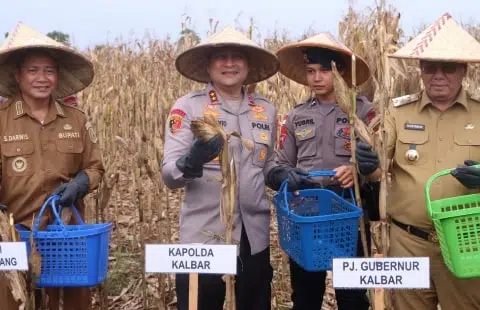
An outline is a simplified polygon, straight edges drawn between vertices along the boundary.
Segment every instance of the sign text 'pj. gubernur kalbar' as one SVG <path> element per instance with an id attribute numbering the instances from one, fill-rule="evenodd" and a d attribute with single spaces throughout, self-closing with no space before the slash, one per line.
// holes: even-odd
<path id="1" fill-rule="evenodd" d="M 172 269 L 179 269 L 184 270 L 195 269 L 201 269 L 210 270 L 210 260 L 205 259 L 210 257 L 213 258 L 214 256 L 212 249 L 200 248 L 169 248 L 169 257 L 177 257 L 180 259 L 172 259 Z"/>
<path id="2" fill-rule="evenodd" d="M 429 288 L 430 284 L 429 275 L 429 257 L 389 257 L 387 258 L 337 258 L 333 260 L 333 284 L 335 288 Z"/>
<path id="3" fill-rule="evenodd" d="M 379 271 L 419 271 L 419 262 L 415 261 L 362 261 L 356 266 L 354 261 L 343 261 L 343 270 L 346 271 L 359 271 L 357 270 L 374 272 Z M 360 275 L 360 284 L 398 284 L 402 285 L 402 275 L 375 275 L 373 274 L 369 275 Z"/>

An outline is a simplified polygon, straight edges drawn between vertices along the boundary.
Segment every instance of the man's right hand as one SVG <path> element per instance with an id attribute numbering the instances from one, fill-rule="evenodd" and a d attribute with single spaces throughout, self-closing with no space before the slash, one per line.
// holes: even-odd
<path id="1" fill-rule="evenodd" d="M 358 167 L 360 174 L 367 176 L 373 173 L 379 167 L 379 163 L 378 154 L 372 150 L 371 146 L 361 141 L 357 144 L 357 148 L 355 154 Z"/>
<path id="2" fill-rule="evenodd" d="M 203 165 L 211 161 L 219 155 L 223 147 L 224 143 L 222 136 L 218 134 L 206 142 L 204 142 L 198 139 L 195 139 L 188 153 L 179 158 L 176 163 L 177 168 L 184 173 L 184 176 L 188 178 L 197 177 L 203 177 Z"/>
<path id="3" fill-rule="evenodd" d="M 268 186 L 274 190 L 278 191 L 282 183 L 288 178 L 287 187 L 287 191 L 294 192 L 303 189 L 311 188 L 315 186 L 314 182 L 308 177 L 308 172 L 302 169 L 298 168 L 293 168 L 281 166 L 277 166 L 270 171 L 267 177 L 266 181 Z"/>

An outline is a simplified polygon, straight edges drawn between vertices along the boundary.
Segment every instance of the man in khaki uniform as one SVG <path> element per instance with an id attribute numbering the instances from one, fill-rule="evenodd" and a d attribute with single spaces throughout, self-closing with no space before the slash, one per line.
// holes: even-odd
<path id="1" fill-rule="evenodd" d="M 297 105 L 288 113 L 282 126 L 279 147 L 276 158 L 278 165 L 267 175 L 267 185 L 277 191 L 284 180 L 288 179 L 289 191 L 293 191 L 323 186 L 341 195 L 344 189 L 353 187 L 354 170 L 351 164 L 350 133 L 350 126 L 347 114 L 342 111 L 336 101 L 331 64 L 334 60 L 339 71 L 344 77 L 347 83 L 351 84 L 351 63 L 350 58 L 353 52 L 335 39 L 330 33 L 321 33 L 304 40 L 284 46 L 277 52 L 280 63 L 280 72 L 291 79 L 310 88 L 314 96 L 305 102 Z M 325 285 L 326 271 L 307 271 L 293 258 L 289 258 L 292 291 L 293 310 L 319 310 L 322 306 Z M 336 297 L 339 310 L 353 309 L 358 310 L 369 310 L 369 304 L 365 290 L 348 290 L 336 289 Z M 358 97 L 357 102 L 357 116 L 368 125 L 376 114 L 373 104 L 364 97 Z M 321 178 L 321 184 L 315 183 L 307 177 L 307 173 L 316 170 L 336 170 L 335 178 Z M 370 71 L 365 61 L 357 56 L 357 80 L 360 85 L 370 77 Z M 372 193 L 377 197 L 379 192 L 366 189 L 373 184 L 367 184 L 362 192 L 362 199 Z M 357 255 L 364 256 L 360 238 L 358 238 Z M 370 198 L 366 206 L 373 206 Z"/>
<path id="2" fill-rule="evenodd" d="M 97 187 L 104 172 L 98 140 L 85 114 L 80 110 L 54 100 L 76 93 L 89 85 L 93 78 L 93 65 L 84 56 L 22 24 L 18 24 L 0 48 L 0 95 L 8 97 L 8 101 L 0 106 L 0 127 L 1 181 L 0 202 L 8 207 L 8 212 L 14 215 L 15 223 L 31 228 L 33 215 L 39 211 L 44 201 L 53 194 L 61 195 L 59 204 L 67 207 L 73 204 L 83 213 L 83 197 Z M 91 303 L 89 288 L 64 288 L 64 309 L 90 309 Z M 18 309 L 18 305 L 13 299 L 4 279 L 0 279 L 0 310 Z M 47 289 L 51 309 L 59 309 L 59 289 Z"/>
<path id="3" fill-rule="evenodd" d="M 480 102 L 463 89 L 462 83 L 467 71 L 467 62 L 480 62 L 480 44 L 457 24 L 448 13 L 390 57 L 416 59 L 420 60 L 421 77 L 426 89 L 416 94 L 394 99 L 388 110 L 385 123 L 388 140 L 388 156 L 392 161 L 391 171 L 393 178 L 392 187 L 388 189 L 387 212 L 392 222 L 390 236 L 390 246 L 389 257 L 430 257 L 430 288 L 426 290 L 397 290 L 394 294 L 395 309 L 401 310 L 408 309 L 429 310 L 437 309 L 437 303 L 444 310 L 469 309 L 480 309 L 480 279 L 459 279 L 448 270 L 442 258 L 441 252 L 432 222 L 427 212 L 424 191 L 427 180 L 437 172 L 458 167 L 451 172 L 452 176 L 446 176 L 433 183 L 430 191 L 432 200 L 463 195 L 473 192 L 469 188 L 480 189 L 480 169 L 469 166 L 472 160 L 480 161 Z M 360 143 L 357 155 L 360 172 L 372 178 L 378 178 L 378 157 L 366 143 Z"/>
<path id="4" fill-rule="evenodd" d="M 260 47 L 242 34 L 230 28 L 226 28 L 178 56 L 176 66 L 179 72 L 188 78 L 208 84 L 204 89 L 192 92 L 179 99 L 171 109 L 166 127 L 165 152 L 162 167 L 163 180 L 170 189 L 185 188 L 185 196 L 180 216 L 180 243 L 224 244 L 225 227 L 220 218 L 221 171 L 217 157 L 223 147 L 222 138 L 218 135 L 205 144 L 194 138 L 190 128 L 190 121 L 210 115 L 228 132 L 238 131 L 241 136 L 254 142 L 254 147 L 251 151 L 236 138 L 232 138 L 229 144 L 229 154 L 234 156 L 237 175 L 237 195 L 234 217 L 233 239 L 239 246 L 238 271 L 236 277 L 236 310 L 270 309 L 272 271 L 269 246 L 270 203 L 265 192 L 265 175 L 274 165 L 274 147 L 276 139 L 276 109 L 267 99 L 257 93 L 248 93 L 244 85 L 259 82 L 275 74 L 278 69 L 278 61 L 275 55 Z M 199 275 L 198 310 L 222 310 L 225 294 L 225 284 L 220 275 Z M 188 274 L 176 274 L 176 289 L 179 310 L 188 310 Z"/>

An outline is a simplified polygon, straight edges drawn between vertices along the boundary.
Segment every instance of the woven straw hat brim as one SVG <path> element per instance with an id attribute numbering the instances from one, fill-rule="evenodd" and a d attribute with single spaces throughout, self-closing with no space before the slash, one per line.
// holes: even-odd
<path id="1" fill-rule="evenodd" d="M 352 64 L 351 57 L 353 53 L 349 49 L 326 42 L 317 42 L 308 39 L 300 42 L 288 44 L 279 49 L 276 54 L 280 62 L 280 71 L 282 74 L 296 82 L 304 85 L 308 85 L 306 77 L 307 72 L 304 54 L 305 50 L 310 47 L 317 47 L 326 48 L 338 52 L 344 60 L 346 67 L 345 73 L 343 77 L 348 85 L 352 86 Z M 364 59 L 357 55 L 356 55 L 356 84 L 358 86 L 366 82 L 370 77 L 370 70 L 368 65 Z"/>
<path id="2" fill-rule="evenodd" d="M 178 56 L 175 62 L 176 68 L 182 75 L 192 80 L 203 83 L 211 82 L 207 69 L 210 63 L 209 58 L 213 52 L 223 47 L 230 47 L 237 48 L 245 53 L 248 59 L 248 65 L 249 73 L 244 84 L 253 84 L 267 79 L 275 74 L 279 68 L 279 63 L 275 54 L 261 47 L 247 37 L 242 33 L 232 28 L 227 27 L 221 31 L 217 32 L 195 46 L 185 51 Z"/>
<path id="3" fill-rule="evenodd" d="M 224 43 L 207 44 L 194 47 L 186 51 L 178 56 L 175 63 L 177 70 L 186 77 L 197 82 L 206 83 L 210 82 L 210 78 L 207 69 L 209 65 L 209 56 L 216 50 L 223 47 L 232 47 L 240 49 L 247 55 L 249 72 L 245 84 L 253 84 L 267 79 L 275 74 L 279 68 L 279 64 L 275 55 L 263 49 L 252 46 L 229 42 Z"/>
<path id="4" fill-rule="evenodd" d="M 476 63 L 480 62 L 480 43 L 471 35 L 452 19 L 451 15 L 447 13 L 439 18 L 436 22 L 431 25 L 395 53 L 388 55 L 391 58 L 449 62 L 468 63 Z"/>
<path id="5" fill-rule="evenodd" d="M 40 49 L 44 51 L 54 59 L 59 67 L 58 72 L 57 87 L 52 95 L 56 98 L 63 98 L 75 94 L 89 86 L 93 80 L 94 76 L 94 68 L 93 64 L 87 57 L 71 48 L 57 42 L 41 34 L 36 31 L 21 24 L 12 32 L 12 38 L 8 37 L 4 43 L 0 48 L 0 96 L 8 97 L 14 95 L 18 90 L 17 84 L 14 75 L 16 63 L 13 61 L 18 54 L 25 51 Z M 21 42 L 26 40 L 25 44 Z"/>

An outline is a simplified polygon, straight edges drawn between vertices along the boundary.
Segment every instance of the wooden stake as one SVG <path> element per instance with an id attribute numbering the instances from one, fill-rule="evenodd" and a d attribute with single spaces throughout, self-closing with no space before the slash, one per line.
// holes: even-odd
<path id="1" fill-rule="evenodd" d="M 374 291 L 374 309 L 379 310 L 384 310 L 385 308 L 385 292 L 383 288 L 375 288 Z M 384 257 L 383 254 L 375 254 L 374 257 L 377 258 L 382 258 Z"/>
<path id="2" fill-rule="evenodd" d="M 189 276 L 189 303 L 188 301 L 189 306 L 188 309 L 191 310 L 197 310 L 198 308 L 198 273 L 190 273 Z"/>

